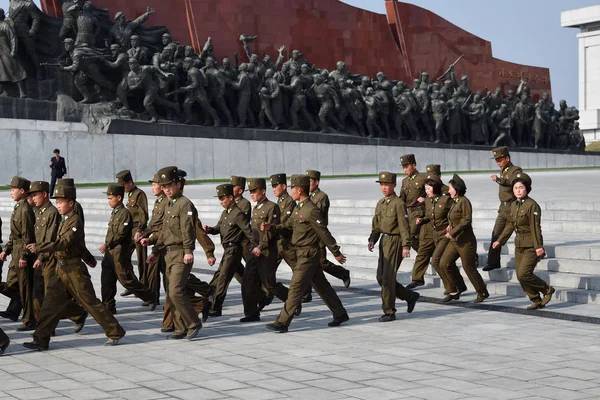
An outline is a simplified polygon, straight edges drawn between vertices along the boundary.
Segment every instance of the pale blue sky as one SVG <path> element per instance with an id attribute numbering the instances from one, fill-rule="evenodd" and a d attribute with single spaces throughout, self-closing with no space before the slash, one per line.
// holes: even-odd
<path id="1" fill-rule="evenodd" d="M 578 51 L 576 35 L 580 30 L 560 27 L 560 11 L 600 4 L 600 0 L 503 0 L 499 1 L 481 0 L 404 0 L 432 11 L 460 27 L 491 42 L 495 57 L 518 63 L 548 67 L 550 68 L 554 102 L 563 98 L 570 104 L 578 105 Z M 385 13 L 384 0 L 342 0 L 349 4 L 380 13 Z M 0 0 L 0 6 L 6 10 L 8 6 L 8 0 Z"/>

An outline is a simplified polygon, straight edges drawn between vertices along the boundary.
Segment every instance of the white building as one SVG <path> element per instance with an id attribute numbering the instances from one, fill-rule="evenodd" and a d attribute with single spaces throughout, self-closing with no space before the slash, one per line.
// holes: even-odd
<path id="1" fill-rule="evenodd" d="M 586 142 L 600 141 L 600 5 L 561 12 L 561 27 L 579 28 L 580 32 L 577 36 L 579 40 L 579 91 L 580 129 L 585 134 Z"/>

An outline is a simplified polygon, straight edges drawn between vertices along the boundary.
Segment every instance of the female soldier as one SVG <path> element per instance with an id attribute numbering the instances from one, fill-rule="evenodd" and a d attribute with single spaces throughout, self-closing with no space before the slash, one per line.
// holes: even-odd
<path id="1" fill-rule="evenodd" d="M 441 259 L 441 268 L 444 269 L 450 283 L 449 294 L 442 300 L 446 302 L 459 299 L 460 293 L 458 287 L 460 272 L 454 263 L 460 256 L 463 268 L 478 294 L 475 302 L 481 302 L 489 297 L 486 285 L 476 268 L 478 263 L 477 242 L 472 227 L 472 207 L 469 199 L 465 197 L 466 189 L 466 184 L 456 173 L 449 183 L 449 192 L 453 201 L 448 216 L 449 223 L 445 236 L 449 241 Z"/>
<path id="2" fill-rule="evenodd" d="M 491 245 L 496 248 L 506 243 L 514 231 L 516 231 L 515 244 L 515 256 L 517 277 L 523 289 L 532 302 L 528 309 L 536 309 L 544 307 L 551 299 L 555 289 L 533 273 L 535 267 L 541 258 L 545 257 L 545 251 L 543 247 L 543 239 L 541 229 L 541 209 L 537 202 L 528 196 L 531 190 L 531 178 L 526 174 L 521 172 L 512 183 L 513 192 L 517 200 L 512 203 L 509 221 L 499 238 Z M 543 293 L 543 298 L 539 295 Z"/>

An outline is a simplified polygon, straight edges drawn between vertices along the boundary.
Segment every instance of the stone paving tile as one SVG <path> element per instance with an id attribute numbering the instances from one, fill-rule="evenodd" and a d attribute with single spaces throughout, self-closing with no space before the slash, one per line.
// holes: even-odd
<path id="1" fill-rule="evenodd" d="M 232 397 L 247 400 L 260 400 L 277 399 L 281 397 L 279 393 L 260 388 L 247 387 L 242 389 L 230 390 L 226 392 L 222 392 Z"/>
<path id="2" fill-rule="evenodd" d="M 406 392 L 399 393 L 394 390 L 386 390 L 370 387 L 366 387 L 368 388 L 364 388 L 345 390 L 338 393 L 348 396 L 365 400 L 389 400 L 403 398 L 407 398 L 412 397 Z"/>
<path id="3" fill-rule="evenodd" d="M 173 392 L 168 392 L 165 394 L 169 395 L 169 398 L 174 398 L 186 400 L 199 400 L 197 399 L 208 400 L 230 398 L 227 395 L 209 390 L 202 388 L 193 388 L 195 389 L 180 390 Z"/>
<path id="4" fill-rule="evenodd" d="M 33 400 L 38 399 L 46 399 L 50 397 L 54 397 L 59 394 L 46 388 L 36 387 L 31 388 L 27 388 L 10 390 L 6 390 L 6 393 L 14 397 L 14 398 L 27 400 L 29 399 Z"/>

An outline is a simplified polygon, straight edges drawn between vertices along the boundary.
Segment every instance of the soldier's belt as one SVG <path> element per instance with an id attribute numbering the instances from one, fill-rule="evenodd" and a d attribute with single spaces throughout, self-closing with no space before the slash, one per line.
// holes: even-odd
<path id="1" fill-rule="evenodd" d="M 170 246 L 166 246 L 165 249 L 166 252 L 177 251 L 184 250 L 184 247 L 180 245 L 174 245 Z"/>
<path id="2" fill-rule="evenodd" d="M 226 243 L 222 243 L 222 247 L 225 248 L 229 248 L 243 245 L 241 243 L 233 242 L 224 242 Z"/>

